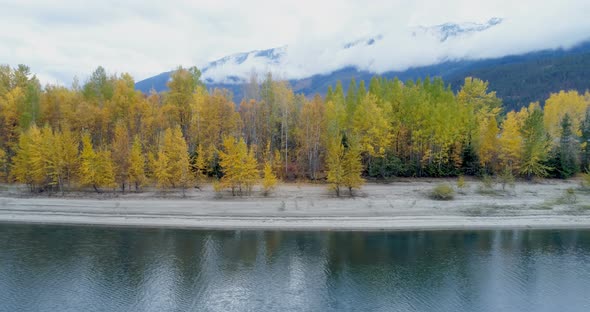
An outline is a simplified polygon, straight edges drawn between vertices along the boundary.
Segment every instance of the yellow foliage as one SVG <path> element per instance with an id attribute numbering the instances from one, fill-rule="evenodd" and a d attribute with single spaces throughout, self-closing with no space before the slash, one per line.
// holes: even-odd
<path id="1" fill-rule="evenodd" d="M 144 185 L 146 181 L 145 170 L 146 161 L 142 151 L 141 141 L 138 136 L 135 136 L 129 157 L 129 165 L 130 163 L 129 171 L 129 182 L 135 185 L 136 192 L 140 187 Z"/>
<path id="2" fill-rule="evenodd" d="M 383 156 L 387 147 L 391 144 L 391 127 L 390 122 L 386 118 L 389 114 L 379 107 L 375 96 L 368 93 L 361 100 L 360 105 L 356 108 L 352 122 L 352 132 L 354 136 L 360 138 L 360 143 L 361 152 L 365 152 L 372 156 Z"/>
<path id="3" fill-rule="evenodd" d="M 498 145 L 498 134 L 499 130 L 497 124 L 495 115 L 492 115 L 487 118 L 482 120 L 480 124 L 479 132 L 480 138 L 478 148 L 478 156 L 481 164 L 486 167 L 490 169 L 494 169 L 496 165 L 495 161 Z"/>
<path id="4" fill-rule="evenodd" d="M 199 183 L 203 181 L 205 179 L 206 175 L 207 166 L 206 159 L 207 159 L 202 145 L 199 145 L 196 151 L 197 155 L 197 156 L 193 165 L 193 170 L 195 173 L 196 178 L 196 182 Z"/>
<path id="5" fill-rule="evenodd" d="M 509 112 L 506 117 L 506 118 L 502 124 L 502 129 L 500 138 L 498 139 L 499 149 L 499 158 L 501 167 L 509 167 L 518 172 L 522 160 L 523 138 L 521 132 L 522 126 L 528 115 L 528 109 L 524 108 L 519 112 Z"/>
<path id="6" fill-rule="evenodd" d="M 263 192 L 265 196 L 269 194 L 276 186 L 278 181 L 277 178 L 273 172 L 272 166 L 267 162 L 264 167 L 263 174 L 263 179 L 262 184 L 263 188 Z"/>
<path id="7" fill-rule="evenodd" d="M 85 133 L 82 138 L 82 142 L 83 148 L 80 157 L 80 183 L 85 186 L 91 186 L 98 192 L 100 187 L 114 187 L 115 185 L 114 170 L 111 158 L 111 154 L 110 151 L 106 150 L 95 152 L 90 138 L 89 134 Z"/>
<path id="8" fill-rule="evenodd" d="M 243 139 L 237 140 L 232 137 L 227 137 L 223 139 L 223 151 L 220 151 L 220 164 L 224 174 L 221 180 L 221 183 L 224 188 L 230 188 L 233 195 L 243 195 L 244 193 L 249 194 L 251 191 L 252 187 L 257 180 L 259 176 L 256 159 L 252 149 L 248 150 L 247 146 Z"/>
<path id="9" fill-rule="evenodd" d="M 6 151 L 5 153 L 4 149 L 0 148 L 0 178 L 5 177 L 8 171 L 8 161 Z"/>
<path id="10" fill-rule="evenodd" d="M 167 128 L 164 133 L 163 143 L 160 147 L 158 154 L 158 158 L 155 163 L 154 172 L 157 181 L 158 187 L 162 188 L 173 187 L 181 187 L 184 197 L 185 190 L 193 181 L 193 177 L 191 172 L 188 151 L 188 147 L 183 137 L 180 127 L 177 126 L 173 129 Z"/>
<path id="11" fill-rule="evenodd" d="M 560 137 L 560 124 L 563 118 L 567 113 L 570 117 L 572 122 L 572 129 L 577 136 L 581 136 L 580 126 L 584 118 L 590 102 L 586 101 L 585 98 L 576 91 L 561 91 L 558 93 L 552 93 L 545 103 L 544 112 L 544 122 L 545 128 L 552 138 L 555 139 Z M 558 144 L 558 140 L 553 140 L 553 144 Z"/>

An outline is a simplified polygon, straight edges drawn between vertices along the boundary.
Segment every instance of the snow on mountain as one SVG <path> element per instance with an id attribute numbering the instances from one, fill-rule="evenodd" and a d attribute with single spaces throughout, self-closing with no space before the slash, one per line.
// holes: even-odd
<path id="1" fill-rule="evenodd" d="M 285 79 L 299 79 L 322 73 L 328 73 L 346 67 L 352 67 L 377 73 L 389 70 L 400 70 L 412 66 L 428 65 L 443 60 L 462 57 L 448 52 L 450 44 L 460 44 L 458 39 L 484 32 L 502 23 L 504 19 L 495 17 L 484 23 L 447 23 L 428 27 L 422 26 L 408 28 L 405 32 L 387 35 L 381 34 L 365 37 L 349 42 L 332 44 L 323 42 L 286 46 L 264 50 L 258 50 L 230 55 L 200 67 L 203 74 L 203 78 L 206 83 L 234 84 L 246 82 L 253 72 L 263 73 L 271 72 Z M 421 55 L 421 50 L 412 50 L 413 43 L 420 42 L 419 47 L 427 46 L 441 53 L 434 55 Z M 390 52 L 393 48 L 397 52 L 397 57 L 406 61 L 392 59 Z M 411 58 L 413 63 L 407 61 Z"/>
<path id="2" fill-rule="evenodd" d="M 471 33 L 484 31 L 503 22 L 503 19 L 495 17 L 485 23 L 481 24 L 477 23 L 461 23 L 463 24 L 447 23 L 428 27 L 420 26 L 416 27 L 412 32 L 412 36 L 417 36 L 426 34 L 434 37 L 438 38 L 440 42 L 444 42 L 448 40 L 447 39 Z"/>
<path id="3" fill-rule="evenodd" d="M 287 51 L 287 46 L 264 50 L 257 50 L 243 53 L 239 53 L 224 57 L 218 60 L 211 62 L 204 66 L 201 70 L 205 83 L 243 83 L 248 77 L 247 75 L 253 70 L 266 72 L 271 71 L 276 71 L 283 64 Z"/>

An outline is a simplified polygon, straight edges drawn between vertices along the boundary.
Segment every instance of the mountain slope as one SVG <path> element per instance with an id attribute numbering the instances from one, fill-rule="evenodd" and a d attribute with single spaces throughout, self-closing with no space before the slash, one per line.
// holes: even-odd
<path id="1" fill-rule="evenodd" d="M 240 84 L 248 81 L 253 70 L 262 73 L 271 72 L 285 79 L 301 79 L 320 74 L 330 73 L 348 67 L 354 67 L 361 71 L 382 72 L 396 68 L 403 69 L 415 64 L 436 64 L 442 59 L 454 59 L 473 58 L 473 54 L 466 55 L 461 48 L 465 42 L 477 38 L 503 22 L 502 18 L 492 18 L 484 23 L 448 23 L 426 27 L 422 26 L 413 27 L 386 35 L 376 34 L 345 43 L 330 40 L 318 42 L 301 42 L 288 46 L 233 54 L 200 66 L 203 81 L 207 84 Z M 146 79 L 137 83 L 137 88 L 145 92 L 153 88 L 157 91 L 165 90 L 166 77 L 170 72 L 164 72 L 154 77 Z M 417 57 L 423 46 L 428 46 L 431 53 Z M 409 47 L 409 50 L 404 50 L 402 55 L 392 55 L 391 51 L 401 51 L 400 46 Z M 401 46 L 400 42 L 406 42 Z"/>
<path id="2" fill-rule="evenodd" d="M 465 77 L 472 76 L 488 81 L 491 87 L 504 102 L 507 109 L 517 109 L 534 101 L 543 101 L 552 93 L 564 89 L 573 89 L 583 92 L 590 88 L 590 41 L 568 49 L 543 50 L 524 54 L 485 59 L 459 58 L 444 55 L 433 65 L 414 67 L 399 71 L 380 71 L 382 76 L 389 78 L 397 77 L 402 80 L 422 78 L 440 76 L 456 90 L 461 86 Z M 242 101 L 244 86 L 254 68 L 258 71 L 259 77 L 263 77 L 266 72 L 280 73 L 288 69 L 294 70 L 290 75 L 280 75 L 288 78 L 295 92 L 309 96 L 318 93 L 323 95 L 329 86 L 335 85 L 340 80 L 346 90 L 351 78 L 368 82 L 375 73 L 371 66 L 345 65 L 313 74 L 305 75 L 306 71 L 298 71 L 299 66 L 293 66 L 294 59 L 289 53 L 290 47 L 284 46 L 278 48 L 234 54 L 207 64 L 201 68 L 205 84 L 210 88 L 225 88 L 233 93 L 235 102 Z M 409 30 L 409 36 L 421 40 L 427 39 L 442 49 L 450 44 L 460 43 L 490 30 L 503 22 L 501 18 L 493 18 L 484 24 L 472 23 L 457 24 L 449 23 L 427 27 L 416 27 Z M 360 55 L 368 59 L 372 65 L 371 53 L 383 52 L 383 42 L 389 39 L 380 34 L 341 44 L 333 52 L 335 57 Z M 152 89 L 158 92 L 164 91 L 171 72 L 166 72 L 136 83 L 136 89 L 147 93 Z M 311 64 L 316 60 L 308 59 Z"/>

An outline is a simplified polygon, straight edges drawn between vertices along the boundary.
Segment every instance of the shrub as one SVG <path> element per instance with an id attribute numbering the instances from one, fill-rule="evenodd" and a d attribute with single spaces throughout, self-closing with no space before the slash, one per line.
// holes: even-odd
<path id="1" fill-rule="evenodd" d="M 495 182 L 493 178 L 489 175 L 486 174 L 482 176 L 482 187 L 489 190 L 493 189 L 495 185 Z"/>
<path id="2" fill-rule="evenodd" d="M 577 200 L 577 199 L 574 188 L 572 188 L 570 187 L 565 190 L 563 197 L 563 201 L 567 204 L 575 204 Z"/>
<path id="3" fill-rule="evenodd" d="M 219 180 L 214 180 L 212 184 L 214 192 L 215 192 L 215 197 L 220 198 L 222 197 L 223 186 L 220 182 Z"/>
<path id="4" fill-rule="evenodd" d="M 441 183 L 441 184 L 436 185 L 432 190 L 429 197 L 435 200 L 450 200 L 454 198 L 454 191 L 453 187 L 449 184 L 445 183 Z"/>
<path id="5" fill-rule="evenodd" d="M 507 184 L 510 188 L 515 188 L 515 178 L 511 169 L 509 168 L 505 168 L 498 177 L 500 182 L 502 186 L 502 190 L 504 191 Z"/>
<path id="6" fill-rule="evenodd" d="M 589 172 L 582 174 L 582 187 L 586 189 L 590 189 L 590 170 Z"/>
<path id="7" fill-rule="evenodd" d="M 466 182 L 464 176 L 459 176 L 457 182 L 457 187 L 460 189 L 464 189 L 466 186 Z"/>

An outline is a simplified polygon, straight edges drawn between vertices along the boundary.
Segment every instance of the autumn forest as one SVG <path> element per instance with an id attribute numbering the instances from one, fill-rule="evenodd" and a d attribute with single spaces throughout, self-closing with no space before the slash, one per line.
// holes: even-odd
<path id="1" fill-rule="evenodd" d="M 215 191 L 230 190 L 235 195 L 248 195 L 256 184 L 268 194 L 279 181 L 307 180 L 327 183 L 337 194 L 358 188 L 367 180 L 385 180 L 395 177 L 443 177 L 469 175 L 480 176 L 508 175 L 528 179 L 539 177 L 566 178 L 587 170 L 590 162 L 590 93 L 580 94 L 576 91 L 563 91 L 553 94 L 543 103 L 533 103 L 516 111 L 504 111 L 502 102 L 483 80 L 467 78 L 457 94 L 439 78 L 405 82 L 375 77 L 368 83 L 352 81 L 345 91 L 340 83 L 328 89 L 324 96 L 307 97 L 294 93 L 287 82 L 276 80 L 269 74 L 262 79 L 253 76 L 244 89 L 245 98 L 236 104 L 227 90 L 208 90 L 201 81 L 199 69 L 179 67 L 171 76 L 167 92 L 144 94 L 136 90 L 133 78 L 129 74 L 109 75 L 101 66 L 82 84 L 75 81 L 71 88 L 55 85 L 42 86 L 26 65 L 16 67 L 0 66 L 0 179 L 29 186 L 30 191 L 64 192 L 81 189 L 104 191 L 141 191 L 144 186 L 184 190 L 212 182 Z"/>

